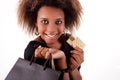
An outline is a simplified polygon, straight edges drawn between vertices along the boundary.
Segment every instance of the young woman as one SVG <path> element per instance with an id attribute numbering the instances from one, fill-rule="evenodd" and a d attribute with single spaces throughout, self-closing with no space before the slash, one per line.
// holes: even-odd
<path id="1" fill-rule="evenodd" d="M 56 70 L 65 70 L 63 75 L 62 80 L 82 80 L 82 78 L 80 72 L 80 67 L 84 59 L 84 54 L 83 50 L 76 46 L 72 46 L 72 48 L 66 41 L 69 37 L 72 34 L 65 33 L 68 32 L 68 31 L 72 33 L 74 26 L 75 28 L 79 27 L 80 20 L 82 12 L 82 8 L 80 2 L 77 0 L 21 0 L 19 1 L 18 14 L 18 21 L 21 26 L 30 34 L 36 34 L 37 36 L 35 39 L 30 41 L 25 50 L 24 54 L 24 58 L 27 60 L 31 60 L 31 59 L 33 55 L 37 58 L 36 63 L 41 64 L 43 65 L 46 59 L 48 59 L 48 57 L 51 53 L 54 60 Z"/>

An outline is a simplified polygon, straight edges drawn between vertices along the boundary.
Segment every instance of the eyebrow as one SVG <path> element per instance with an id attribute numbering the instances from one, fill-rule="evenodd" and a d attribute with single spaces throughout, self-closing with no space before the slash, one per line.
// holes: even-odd
<path id="1" fill-rule="evenodd" d="M 59 19 L 64 19 L 62 18 L 56 18 Z"/>
<path id="2" fill-rule="evenodd" d="M 61 17 L 57 18 L 56 20 L 60 20 L 63 19 L 64 21 L 64 18 L 59 18 Z M 49 19 L 47 18 L 41 17 L 40 19 Z"/>
<path id="3" fill-rule="evenodd" d="M 40 18 L 41 19 L 48 19 L 46 18 L 42 18 L 44 17 Z"/>

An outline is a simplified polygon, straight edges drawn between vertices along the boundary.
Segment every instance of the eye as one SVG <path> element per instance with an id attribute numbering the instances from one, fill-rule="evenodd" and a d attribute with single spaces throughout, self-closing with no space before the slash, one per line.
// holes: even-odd
<path id="1" fill-rule="evenodd" d="M 48 24 L 49 23 L 48 20 L 45 19 L 40 22 L 43 24 Z"/>
<path id="2" fill-rule="evenodd" d="M 58 20 L 54 23 L 57 25 L 63 24 L 62 23 L 62 21 L 60 20 Z"/>

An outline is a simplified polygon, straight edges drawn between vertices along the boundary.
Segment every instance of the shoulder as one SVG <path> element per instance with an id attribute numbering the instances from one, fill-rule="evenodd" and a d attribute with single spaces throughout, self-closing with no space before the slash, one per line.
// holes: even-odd
<path id="1" fill-rule="evenodd" d="M 45 46 L 44 40 L 43 42 L 40 38 L 40 36 L 39 36 L 37 37 L 33 40 L 30 41 L 27 46 L 26 49 L 30 49 L 34 48 L 34 49 L 38 47 L 39 45 L 43 46 L 41 45 Z"/>
<path id="2" fill-rule="evenodd" d="M 67 33 L 65 34 L 63 34 L 63 36 L 68 38 L 72 35 L 68 33 Z"/>
<path id="3" fill-rule="evenodd" d="M 44 40 L 39 36 L 38 35 L 35 39 L 30 41 L 31 44 L 35 44 L 35 46 L 38 45 L 42 45 L 40 46 L 46 47 L 46 44 Z"/>
<path id="4" fill-rule="evenodd" d="M 24 58 L 27 60 L 31 60 L 32 55 L 33 55 L 35 50 L 38 46 L 42 45 L 42 41 L 41 43 L 38 39 L 40 38 L 38 37 L 36 38 L 35 39 L 30 41 L 25 49 L 24 54 Z"/>

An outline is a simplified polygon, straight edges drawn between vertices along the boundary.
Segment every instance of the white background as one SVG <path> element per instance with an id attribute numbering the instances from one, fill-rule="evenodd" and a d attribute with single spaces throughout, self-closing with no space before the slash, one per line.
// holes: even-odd
<path id="1" fill-rule="evenodd" d="M 86 47 L 84 48 L 85 54 L 85 60 L 83 64 L 82 63 L 81 73 L 83 77 L 83 80 L 120 80 L 120 28 L 119 30 L 120 24 L 120 11 L 119 6 L 120 8 L 119 1 L 120 0 L 81 0 L 81 3 L 83 7 L 84 11 L 83 20 L 81 24 L 81 28 L 77 31 L 76 30 L 76 35 L 77 35 L 86 43 Z M 0 80 L 4 80 L 4 79 L 16 61 L 18 57 L 23 57 L 24 50 L 29 41 L 33 39 L 34 38 L 27 35 L 26 35 L 18 25 L 17 22 L 16 9 L 17 11 L 17 1 L 19 0 L 0 0 Z"/>

